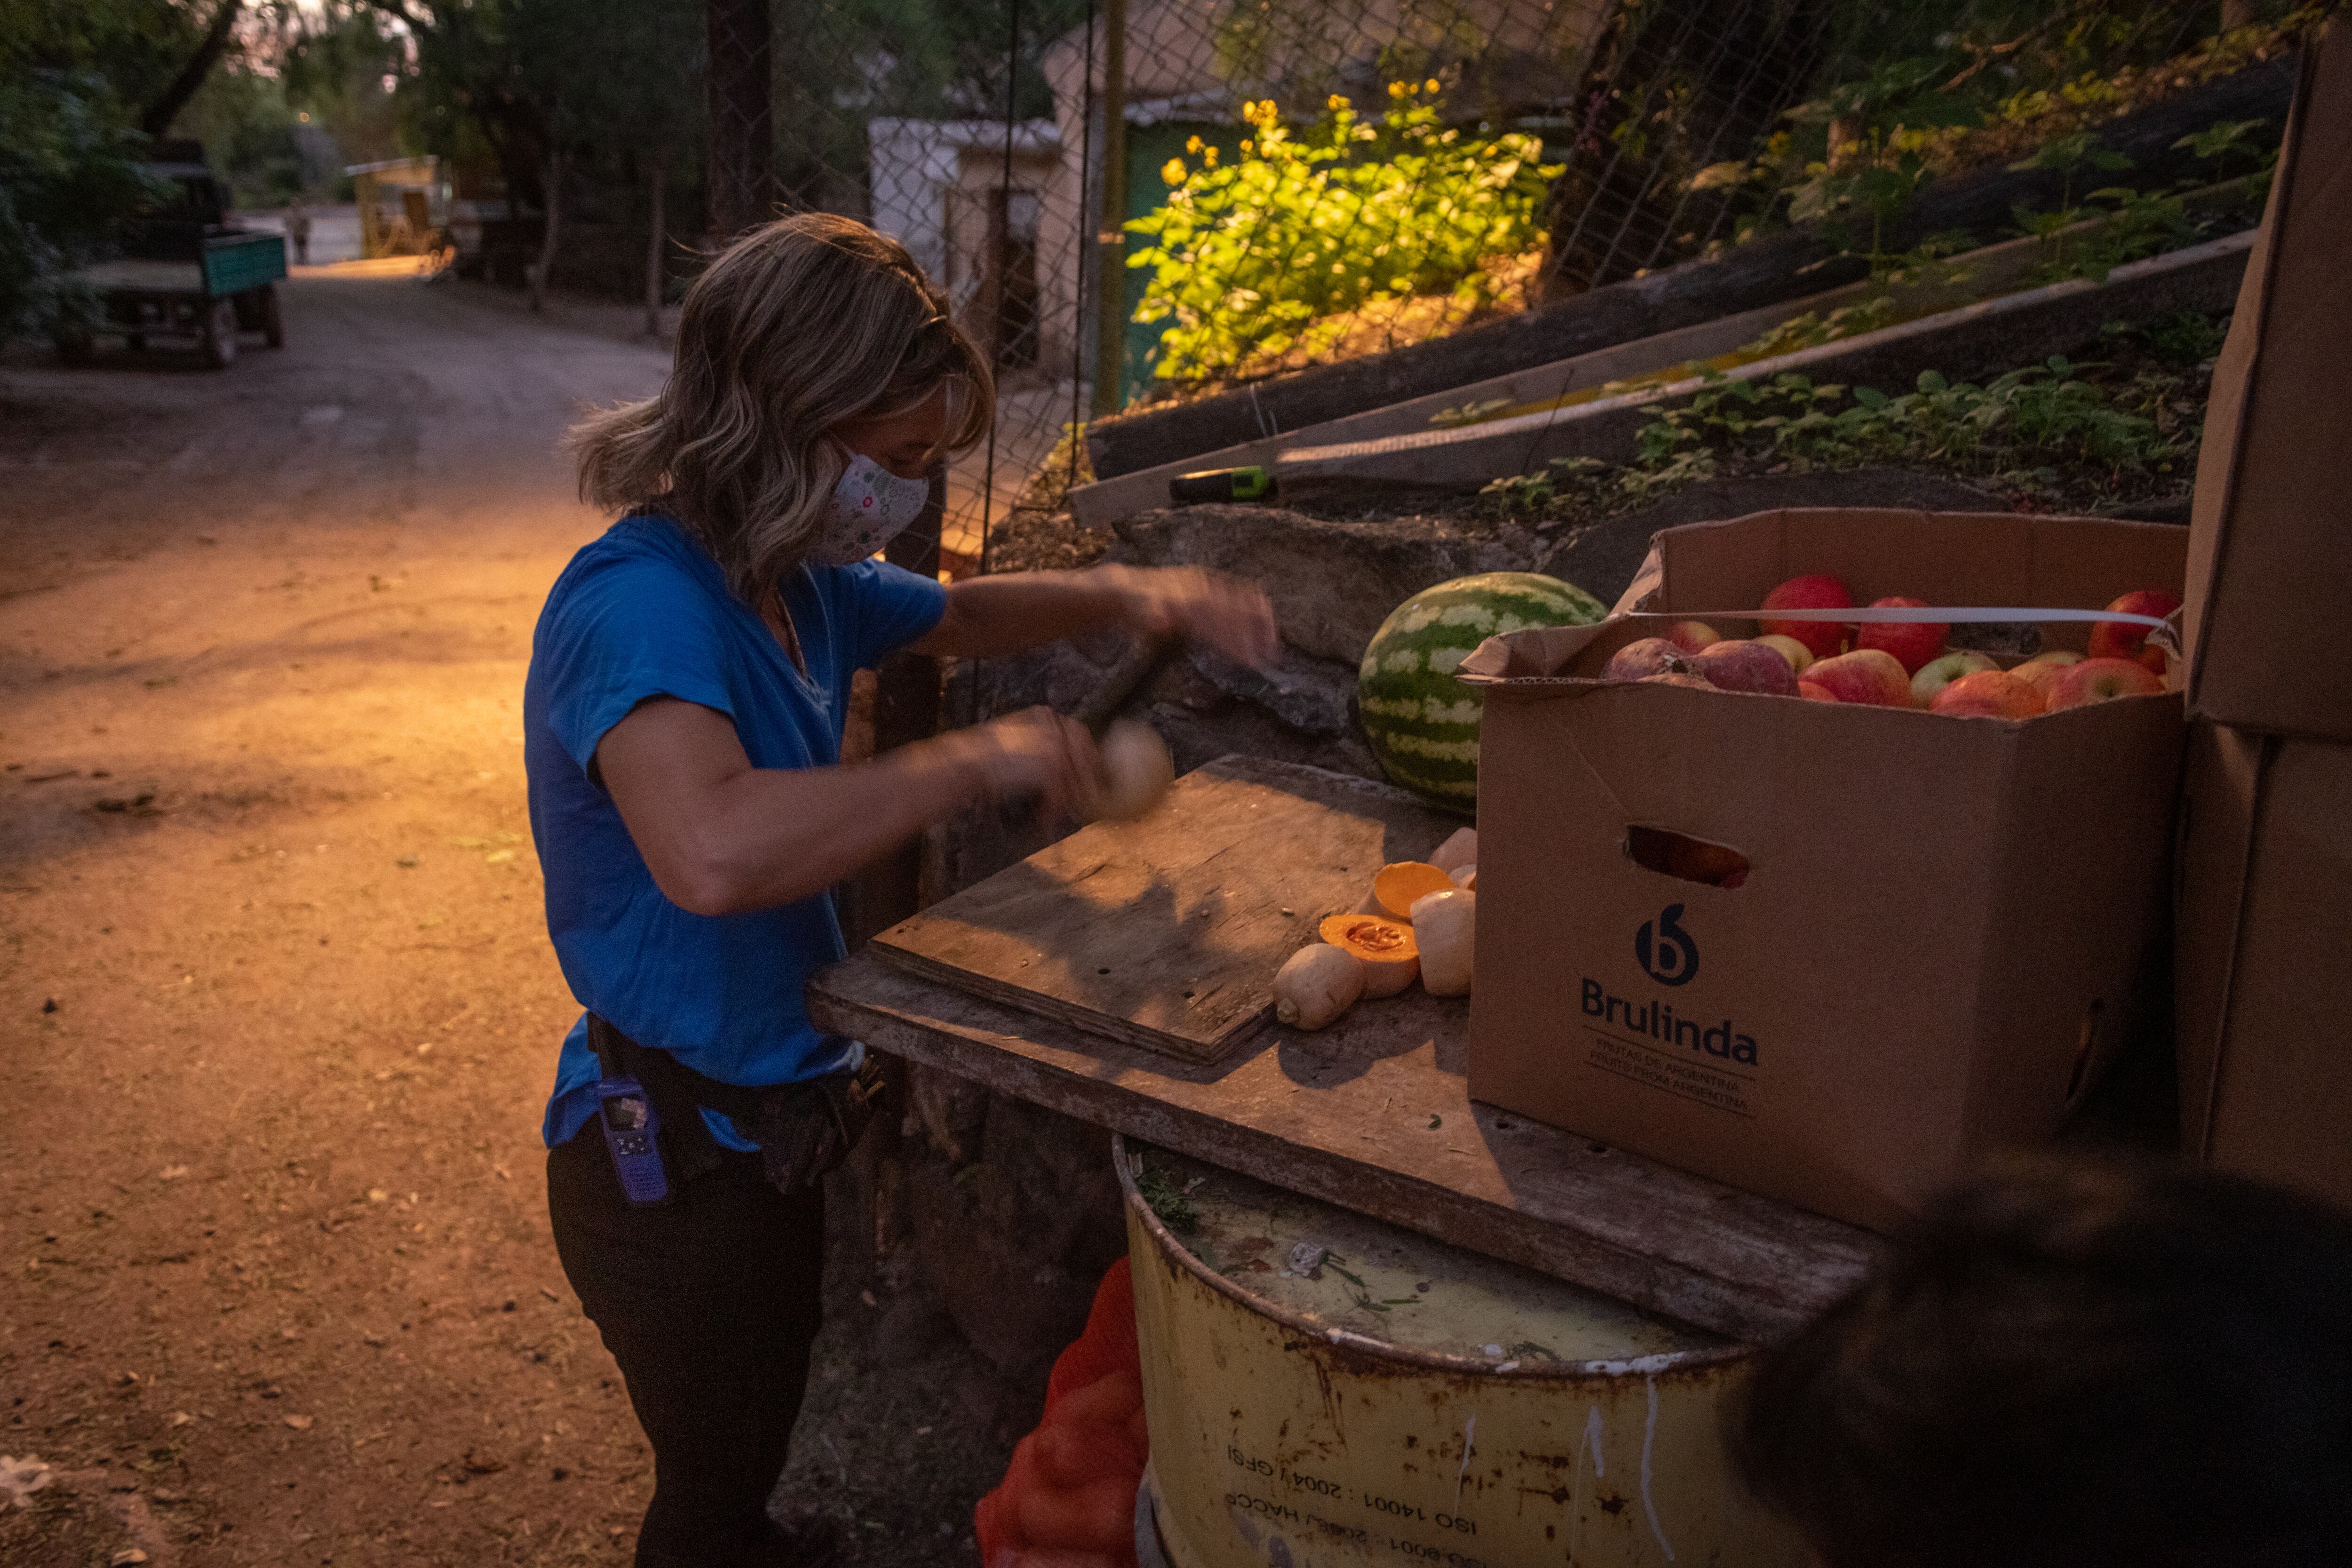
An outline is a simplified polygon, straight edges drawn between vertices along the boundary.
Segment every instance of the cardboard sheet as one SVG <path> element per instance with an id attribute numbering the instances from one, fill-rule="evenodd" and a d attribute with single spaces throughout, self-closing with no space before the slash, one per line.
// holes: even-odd
<path id="1" fill-rule="evenodd" d="M 2352 950 L 2352 748 L 2199 724 L 2193 728 L 2185 784 L 2175 975 L 2184 1149 L 2195 1160 L 2308 1191 L 2352 1207 L 2352 1032 L 2345 1023 L 2344 993 Z"/>
<path id="2" fill-rule="evenodd" d="M 2352 484 L 2346 479 L 2346 447 L 2352 425 L 2352 30 L 2338 17 L 2305 50 L 2298 92 L 2263 223 L 2212 384 L 2195 495 L 2186 605 L 2190 665 L 2188 691 L 2191 714 L 2238 728 L 2352 742 L 2352 700 L 2335 670 L 2340 660 L 2336 607 L 2352 602 Z"/>

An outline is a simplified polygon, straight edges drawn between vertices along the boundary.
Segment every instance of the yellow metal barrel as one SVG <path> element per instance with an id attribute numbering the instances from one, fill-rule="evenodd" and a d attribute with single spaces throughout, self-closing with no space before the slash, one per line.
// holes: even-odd
<path id="1" fill-rule="evenodd" d="M 1126 1195 L 1150 1448 L 1145 1545 L 1174 1568 L 1803 1568 L 1805 1551 L 1735 1479 L 1718 1436 L 1719 1410 L 1744 1369 L 1741 1347 L 1561 1282 L 1184 1158 L 1120 1141 L 1114 1147 Z"/>

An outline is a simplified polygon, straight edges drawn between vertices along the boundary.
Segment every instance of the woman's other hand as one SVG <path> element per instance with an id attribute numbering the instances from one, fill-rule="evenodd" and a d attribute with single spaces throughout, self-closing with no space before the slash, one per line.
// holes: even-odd
<path id="1" fill-rule="evenodd" d="M 1279 648 L 1273 609 L 1263 593 L 1247 582 L 1197 567 L 1147 568 L 1110 563 L 1080 570 L 1058 570 L 967 577 L 950 584 L 941 622 L 910 647 L 917 653 L 961 658 L 998 657 L 1110 626 L 1122 626 L 1148 639 L 1192 639 L 1243 665 L 1262 669 L 1273 661 Z"/>
<path id="2" fill-rule="evenodd" d="M 1255 585 L 1223 574 L 1192 566 L 1154 568 L 1108 566 L 1097 569 L 1108 575 L 1124 600 L 1122 619 L 1129 628 L 1147 637 L 1183 638 L 1204 644 L 1240 665 L 1261 668 L 1271 663 L 1278 651 L 1278 640 L 1271 602 Z"/>

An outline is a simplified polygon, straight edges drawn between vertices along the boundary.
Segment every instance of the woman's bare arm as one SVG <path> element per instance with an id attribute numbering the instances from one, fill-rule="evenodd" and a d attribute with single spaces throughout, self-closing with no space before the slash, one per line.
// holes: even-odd
<path id="1" fill-rule="evenodd" d="M 1085 728 L 1040 708 L 894 750 L 865 763 L 799 770 L 755 769 L 728 716 L 697 704 L 665 697 L 642 703 L 607 731 L 595 752 L 596 768 L 659 889 L 673 902 L 694 914 L 715 916 L 773 907 L 815 895 L 900 845 L 931 823 L 985 798 L 1034 797 L 1055 815 L 1081 797 L 1098 763 Z"/>
<path id="2" fill-rule="evenodd" d="M 960 657 L 996 657 L 1113 625 L 1150 637 L 1183 637 L 1204 643 L 1239 663 L 1259 667 L 1272 658 L 1277 647 L 1272 608 L 1260 590 L 1235 578 L 1193 567 L 1144 568 L 1110 564 L 1077 571 L 1034 572 L 965 578 L 949 587 L 947 610 L 938 626 L 912 646 L 916 652 Z"/>

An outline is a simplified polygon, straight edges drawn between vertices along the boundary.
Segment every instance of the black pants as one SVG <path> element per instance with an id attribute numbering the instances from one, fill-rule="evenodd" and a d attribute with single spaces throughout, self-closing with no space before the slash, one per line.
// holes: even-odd
<path id="1" fill-rule="evenodd" d="M 552 1231 L 564 1272 L 624 1375 L 627 1393 L 655 1455 L 656 1492 L 640 1529 L 637 1568 L 744 1568 L 778 1561 L 765 1506 L 787 1458 L 790 1435 L 805 1391 L 811 1348 L 820 1322 L 824 1204 L 820 1190 L 785 1197 L 765 1180 L 757 1155 L 730 1153 L 722 1168 L 684 1184 L 667 1204 L 638 1207 L 624 1196 L 597 1122 L 592 1120 L 572 1142 L 549 1152 L 548 1177 Z"/>

